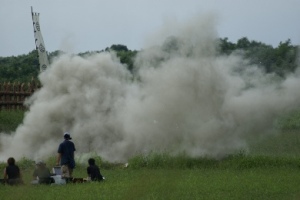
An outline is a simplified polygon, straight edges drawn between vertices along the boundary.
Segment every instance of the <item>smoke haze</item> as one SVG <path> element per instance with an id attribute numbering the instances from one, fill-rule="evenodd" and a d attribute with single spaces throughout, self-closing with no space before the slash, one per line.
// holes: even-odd
<path id="1" fill-rule="evenodd" d="M 11 134 L 0 133 L 0 159 L 5 160 L 11 156 L 18 158 L 25 156 L 33 159 L 56 155 L 58 145 L 63 139 L 63 131 L 70 132 L 77 149 L 76 154 L 95 152 L 107 161 L 125 161 L 131 156 L 152 151 L 166 151 L 174 154 L 184 152 L 188 155 L 193 157 L 206 155 L 218 158 L 242 148 L 247 149 L 247 143 L 253 139 L 257 140 L 274 133 L 273 125 L 278 116 L 300 107 L 300 70 L 283 80 L 279 80 L 275 75 L 270 74 L 266 75 L 256 66 L 250 65 L 237 54 L 222 56 L 217 53 L 217 42 L 216 19 L 213 15 L 199 17 L 183 23 L 176 21 L 166 24 L 150 41 L 154 41 L 138 54 L 135 63 L 135 71 L 133 76 L 120 62 L 114 53 L 105 52 L 82 58 L 78 56 L 68 55 L 63 55 L 56 59 L 48 70 L 42 73 L 39 77 L 43 87 L 32 96 L 27 102 L 31 109 L 26 113 L 23 123 Z"/>

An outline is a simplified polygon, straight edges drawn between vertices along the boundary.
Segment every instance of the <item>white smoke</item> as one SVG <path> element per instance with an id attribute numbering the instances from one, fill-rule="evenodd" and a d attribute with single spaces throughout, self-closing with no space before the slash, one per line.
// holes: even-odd
<path id="1" fill-rule="evenodd" d="M 135 72 L 134 76 L 122 65 L 114 54 L 108 52 L 96 54 L 83 58 L 78 56 L 64 55 L 55 60 L 47 71 L 43 72 L 39 77 L 43 87 L 32 96 L 28 101 L 30 108 L 25 117 L 23 124 L 19 126 L 15 132 L 10 135 L 4 133 L 0 134 L 0 159 L 5 160 L 8 156 L 38 158 L 55 155 L 59 144 L 62 140 L 64 131 L 70 131 L 78 153 L 95 152 L 106 160 L 111 161 L 125 161 L 130 157 L 137 154 L 153 151 L 167 151 L 174 154 L 184 152 L 191 156 L 199 156 L 206 155 L 214 157 L 223 156 L 241 148 L 247 148 L 248 141 L 252 139 L 258 139 L 272 133 L 273 124 L 277 117 L 282 113 L 290 111 L 300 106 L 300 71 L 280 81 L 273 75 L 266 75 L 256 66 L 250 65 L 238 55 L 221 56 L 216 52 L 218 35 L 215 29 L 215 18 L 211 16 L 201 17 L 184 23 L 173 23 L 170 27 L 166 24 L 163 30 L 159 32 L 157 41 L 167 38 L 164 43 L 144 49 L 137 56 L 135 63 Z"/>

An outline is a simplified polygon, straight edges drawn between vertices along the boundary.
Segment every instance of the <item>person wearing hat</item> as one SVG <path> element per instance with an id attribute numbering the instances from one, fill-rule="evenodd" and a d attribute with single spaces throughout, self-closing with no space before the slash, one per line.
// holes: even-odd
<path id="1" fill-rule="evenodd" d="M 72 139 L 69 132 L 65 132 L 64 135 L 64 141 L 60 144 L 58 148 L 57 161 L 56 165 L 59 166 L 60 164 L 61 168 L 62 178 L 72 178 L 73 169 L 75 168 L 74 152 L 76 151 L 74 143 L 71 141 L 70 140 Z"/>
<path id="2" fill-rule="evenodd" d="M 36 167 L 33 173 L 33 181 L 30 183 L 35 184 L 49 184 L 54 183 L 54 179 L 50 176 L 52 175 L 50 172 L 49 168 L 46 167 L 46 163 L 42 161 L 38 161 L 37 163 L 36 161 Z"/>

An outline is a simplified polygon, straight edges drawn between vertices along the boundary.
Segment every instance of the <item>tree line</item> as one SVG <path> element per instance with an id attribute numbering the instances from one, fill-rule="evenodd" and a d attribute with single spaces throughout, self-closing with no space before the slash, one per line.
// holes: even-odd
<path id="1" fill-rule="evenodd" d="M 233 53 L 239 53 L 243 58 L 248 60 L 250 64 L 254 64 L 259 66 L 267 73 L 274 73 L 282 77 L 289 73 L 294 72 L 297 67 L 297 55 L 299 55 L 299 46 L 293 45 L 291 44 L 291 40 L 289 39 L 284 42 L 280 42 L 278 46 L 274 47 L 261 42 L 253 41 L 255 40 L 250 41 L 247 37 L 243 37 L 235 43 L 228 40 L 228 38 L 220 38 L 218 42 L 218 54 L 223 55 L 229 55 Z M 33 79 L 37 79 L 39 72 L 39 64 L 36 49 L 27 54 L 16 56 L 4 57 L 0 57 L 0 82 L 27 82 Z M 128 49 L 125 45 L 115 44 L 100 51 L 79 53 L 78 56 L 84 56 L 88 54 L 106 51 L 115 51 L 121 62 L 131 71 L 133 71 L 134 65 L 134 59 L 138 51 Z M 55 51 L 50 53 L 49 54 L 49 60 L 61 53 L 60 51 Z M 172 46 L 168 47 L 172 49 Z"/>
<path id="2" fill-rule="evenodd" d="M 289 39 L 284 42 L 280 42 L 278 46 L 274 48 L 270 45 L 267 45 L 261 42 L 254 41 L 250 41 L 245 37 L 240 39 L 235 43 L 229 42 L 227 38 L 220 39 L 220 52 L 224 54 L 228 54 L 238 51 L 236 50 L 241 50 L 242 54 L 244 58 L 249 60 L 250 64 L 255 64 L 263 68 L 266 73 L 275 73 L 280 76 L 284 76 L 288 73 L 294 72 L 297 67 L 298 63 L 297 57 L 299 56 L 299 45 L 297 46 L 291 44 L 291 40 Z"/>

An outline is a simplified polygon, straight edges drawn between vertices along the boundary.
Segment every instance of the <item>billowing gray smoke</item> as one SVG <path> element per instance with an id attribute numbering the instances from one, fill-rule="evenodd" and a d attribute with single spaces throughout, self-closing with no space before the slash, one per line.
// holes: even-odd
<path id="1" fill-rule="evenodd" d="M 153 45 L 141 51 L 136 59 L 134 77 L 119 61 L 113 53 L 101 53 L 83 58 L 77 56 L 63 55 L 53 62 L 50 68 L 39 76 L 43 87 L 27 101 L 31 108 L 26 114 L 23 124 L 19 126 L 15 132 L 10 135 L 2 133 L 0 137 L 0 159 L 4 160 L 11 156 L 18 158 L 23 156 L 35 159 L 55 155 L 58 145 L 63 139 L 63 131 L 69 131 L 77 148 L 77 153 L 95 152 L 106 160 L 111 161 L 126 161 L 130 156 L 151 151 L 166 151 L 174 154 L 184 152 L 191 156 L 197 156 L 208 155 L 214 157 L 220 157 L 241 148 L 247 148 L 247 142 L 252 139 L 258 139 L 271 133 L 274 121 L 282 113 L 290 111 L 300 106 L 300 75 L 299 71 L 283 80 L 279 80 L 273 75 L 266 75 L 258 67 L 249 65 L 239 55 L 222 56 L 218 55 L 216 49 L 218 36 L 215 29 L 214 17 L 202 17 L 183 24 L 165 25 L 163 30 L 157 34 L 157 41 L 166 40 L 160 44 Z"/>

